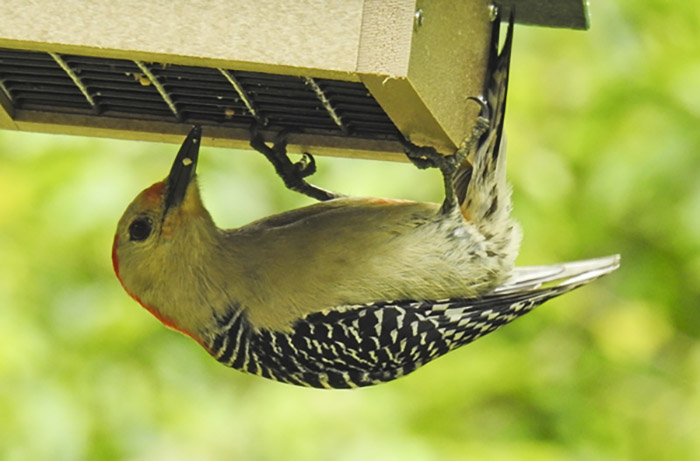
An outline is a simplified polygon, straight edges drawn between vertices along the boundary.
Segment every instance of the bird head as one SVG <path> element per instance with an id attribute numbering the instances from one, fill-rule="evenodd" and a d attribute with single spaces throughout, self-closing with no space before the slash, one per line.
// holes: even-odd
<path id="1" fill-rule="evenodd" d="M 190 272 L 196 269 L 196 253 L 207 246 L 200 243 L 216 230 L 209 214 L 202 204 L 196 178 L 196 168 L 201 137 L 201 127 L 193 127 L 182 145 L 167 177 L 144 190 L 132 201 L 119 221 L 113 245 L 112 256 L 115 273 L 127 292 L 166 325 L 194 337 L 195 333 L 189 325 L 194 323 L 187 312 L 178 312 L 179 307 L 186 304 L 189 290 L 183 284 L 183 280 L 191 280 Z"/>

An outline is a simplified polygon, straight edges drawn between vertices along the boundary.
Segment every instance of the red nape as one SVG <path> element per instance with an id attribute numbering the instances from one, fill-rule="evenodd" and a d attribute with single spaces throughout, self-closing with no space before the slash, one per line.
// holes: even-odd
<path id="1" fill-rule="evenodd" d="M 128 295 L 143 307 L 167 327 L 186 335 L 193 339 L 206 349 L 206 347 L 202 341 L 190 332 L 179 327 L 170 319 L 165 317 L 153 307 L 146 304 L 136 295 L 128 290 L 119 274 L 119 262 L 117 253 L 118 241 L 118 233 L 114 239 L 112 251 L 112 262 L 115 273 L 120 283 Z"/>
<path id="2" fill-rule="evenodd" d="M 164 192 L 165 183 L 162 181 L 152 185 L 143 192 L 145 197 L 151 200 L 162 196 Z"/>

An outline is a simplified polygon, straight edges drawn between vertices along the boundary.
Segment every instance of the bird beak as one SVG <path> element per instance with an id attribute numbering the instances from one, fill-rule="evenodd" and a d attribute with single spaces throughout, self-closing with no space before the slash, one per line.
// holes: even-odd
<path id="1" fill-rule="evenodd" d="M 176 157 L 166 182 L 167 189 L 165 201 L 165 211 L 169 210 L 171 207 L 179 205 L 184 199 L 186 192 L 191 181 L 195 175 L 201 138 L 201 127 L 194 126 L 183 143 Z"/>

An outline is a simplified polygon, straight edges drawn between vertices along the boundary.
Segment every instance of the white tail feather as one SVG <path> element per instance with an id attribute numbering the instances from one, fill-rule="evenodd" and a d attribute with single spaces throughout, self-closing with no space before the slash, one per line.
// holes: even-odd
<path id="1" fill-rule="evenodd" d="M 496 288 L 493 292 L 500 294 L 520 292 L 539 289 L 545 284 L 553 282 L 560 282 L 555 286 L 562 287 L 571 286 L 572 289 L 592 281 L 617 269 L 620 264 L 620 254 L 606 257 L 548 265 L 516 267 L 511 276 L 504 284 Z"/>

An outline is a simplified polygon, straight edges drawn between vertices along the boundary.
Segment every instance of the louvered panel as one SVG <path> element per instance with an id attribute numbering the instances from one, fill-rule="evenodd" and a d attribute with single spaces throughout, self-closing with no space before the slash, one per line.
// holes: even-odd
<path id="1" fill-rule="evenodd" d="M 0 49 L 0 86 L 15 108 L 58 113 L 89 114 L 98 116 L 247 128 L 254 123 L 266 123 L 268 129 L 290 128 L 301 132 L 324 133 L 374 139 L 392 139 L 397 129 L 362 83 L 320 79 L 313 80 L 302 77 L 200 67 L 139 62 L 127 60 L 4 49 Z"/>

